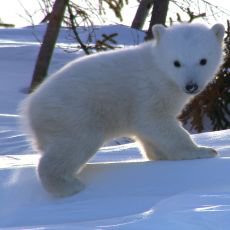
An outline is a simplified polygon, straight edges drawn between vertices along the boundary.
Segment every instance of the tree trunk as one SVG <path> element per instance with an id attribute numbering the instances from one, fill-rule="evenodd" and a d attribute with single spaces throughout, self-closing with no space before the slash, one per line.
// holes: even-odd
<path id="1" fill-rule="evenodd" d="M 154 4 L 152 14 L 150 23 L 146 38 L 147 40 L 152 39 L 152 26 L 156 24 L 161 24 L 165 25 L 166 18 L 168 9 L 169 1 L 170 0 L 153 0 Z"/>
<path id="2" fill-rule="evenodd" d="M 141 0 L 138 8 L 133 21 L 131 27 L 131 28 L 138 29 L 142 29 L 149 12 L 149 11 L 151 8 L 153 4 L 153 0 Z"/>
<path id="3" fill-rule="evenodd" d="M 32 80 L 30 88 L 30 92 L 32 91 L 43 81 L 47 74 L 49 65 L 58 35 L 62 20 L 64 15 L 65 9 L 68 3 L 68 0 L 56 0 L 53 6 L 52 12 L 50 16 L 50 20 L 45 34 L 43 40 L 38 56 L 36 64 L 34 71 Z"/>

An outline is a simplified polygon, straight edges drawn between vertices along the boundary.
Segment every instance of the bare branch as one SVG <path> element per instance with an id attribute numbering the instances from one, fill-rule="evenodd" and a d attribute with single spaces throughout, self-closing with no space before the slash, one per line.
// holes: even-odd
<path id="1" fill-rule="evenodd" d="M 67 8 L 69 13 L 69 17 L 71 26 L 71 28 L 74 34 L 76 39 L 77 39 L 77 41 L 80 45 L 81 47 L 87 55 L 90 54 L 90 53 L 87 47 L 82 41 L 76 29 L 76 24 L 74 20 L 74 15 L 72 11 L 72 9 L 69 3 L 68 2 Z"/>

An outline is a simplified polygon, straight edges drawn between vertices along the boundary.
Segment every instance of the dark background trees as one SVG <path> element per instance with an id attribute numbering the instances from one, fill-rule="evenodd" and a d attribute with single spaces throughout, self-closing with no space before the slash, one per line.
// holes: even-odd
<path id="1" fill-rule="evenodd" d="M 77 30 L 77 28 L 79 25 L 79 21 L 87 26 L 93 26 L 93 22 L 91 19 L 91 13 L 95 15 L 95 8 L 91 4 L 89 0 L 84 1 L 89 4 L 91 8 L 89 10 L 85 10 L 78 5 L 74 1 L 66 0 L 57 0 L 53 1 L 49 0 L 42 0 L 43 4 L 41 7 L 45 13 L 44 20 L 43 18 L 42 22 L 48 22 L 47 29 L 43 39 L 34 70 L 30 87 L 29 92 L 31 92 L 44 80 L 47 75 L 48 70 L 53 51 L 58 35 L 60 27 L 63 22 L 72 30 L 76 40 L 87 55 L 90 54 L 90 50 L 92 48 L 83 43 Z M 104 3 L 108 6 L 121 21 L 122 19 L 121 10 L 124 4 L 128 4 L 128 0 L 98 0 L 98 15 L 106 13 L 104 7 Z M 117 35 L 113 33 L 109 35 L 102 35 L 102 40 L 98 40 L 93 48 L 97 50 L 104 50 L 108 48 L 111 49 L 114 47 L 107 43 L 116 43 L 113 37 Z M 65 12 L 66 8 L 67 10 L 66 15 Z"/>
<path id="2" fill-rule="evenodd" d="M 49 65 L 58 35 L 59 31 L 62 21 L 64 15 L 65 9 L 68 4 L 68 0 L 56 0 L 53 6 L 52 12 L 49 16 L 49 23 L 40 49 L 35 67 L 33 74 L 30 90 L 31 91 L 37 87 L 44 79 L 47 74 Z"/>

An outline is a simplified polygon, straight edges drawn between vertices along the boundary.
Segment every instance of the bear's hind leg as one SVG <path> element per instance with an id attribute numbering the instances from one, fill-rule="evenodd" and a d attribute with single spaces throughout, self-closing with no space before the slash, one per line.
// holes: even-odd
<path id="1" fill-rule="evenodd" d="M 90 142 L 86 142 L 74 140 L 64 142 L 62 139 L 60 139 L 53 142 L 56 145 L 51 145 L 44 152 L 40 160 L 38 167 L 38 174 L 41 181 L 46 190 L 51 193 L 55 196 L 60 197 L 65 196 L 69 196 L 81 191 L 84 187 L 84 186 L 77 177 L 77 173 L 81 170 L 87 161 L 93 156 L 100 146 L 100 144 L 94 141 Z"/>
<path id="2" fill-rule="evenodd" d="M 49 154 L 45 153 L 41 158 L 38 167 L 38 173 L 40 180 L 47 191 L 54 195 L 59 197 L 65 196 L 69 196 L 81 191 L 84 187 L 84 185 L 79 181 L 74 172 L 73 167 L 71 170 L 68 163 L 68 162 L 61 158 L 60 159 L 53 154 Z M 77 171 L 77 166 L 76 169 Z"/>

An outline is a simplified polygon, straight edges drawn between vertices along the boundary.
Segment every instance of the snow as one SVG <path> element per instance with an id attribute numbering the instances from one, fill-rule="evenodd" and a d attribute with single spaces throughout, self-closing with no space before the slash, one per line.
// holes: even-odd
<path id="1" fill-rule="evenodd" d="M 41 38 L 44 31 L 44 24 L 34 28 L 30 27 L 18 29 L 0 29 L 0 36 L 0 91 L 1 95 L 0 100 L 0 229 L 32 229 L 55 230 L 78 229 L 82 230 L 99 229 L 127 229 L 188 230 L 225 230 L 229 228 L 230 222 L 230 179 L 229 175 L 230 155 L 230 130 L 192 135 L 194 139 L 198 144 L 214 147 L 220 153 L 217 158 L 186 161 L 164 161 L 146 162 L 141 156 L 135 143 L 104 147 L 95 155 L 80 174 L 80 179 L 86 184 L 86 188 L 80 193 L 68 198 L 55 198 L 45 192 L 36 175 L 36 166 L 40 155 L 33 153 L 19 126 L 17 111 L 18 104 L 26 96 L 25 91 L 29 86 L 34 65 L 39 48 L 39 44 L 33 34 L 36 30 L 37 36 Z M 135 44 L 143 40 L 143 35 L 121 26 L 97 27 L 97 33 L 113 32 L 114 28 L 121 32 L 119 44 Z M 50 71 L 51 73 L 80 54 L 77 53 L 67 53 L 58 47 L 55 52 Z M 68 43 L 66 39 L 68 31 L 63 29 L 58 43 Z"/>

